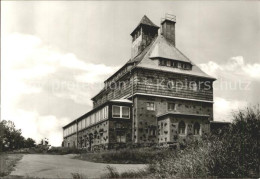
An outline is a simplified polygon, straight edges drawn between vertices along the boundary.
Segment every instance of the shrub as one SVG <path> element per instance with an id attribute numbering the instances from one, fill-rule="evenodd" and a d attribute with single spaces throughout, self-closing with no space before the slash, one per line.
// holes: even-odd
<path id="1" fill-rule="evenodd" d="M 118 172 L 115 168 L 108 165 L 107 167 L 108 173 L 107 173 L 100 177 L 103 178 L 148 178 L 149 174 L 146 169 L 135 171 L 129 171 L 121 173 Z"/>
<path id="2" fill-rule="evenodd" d="M 214 177 L 214 176 L 223 178 L 230 177 L 228 178 L 240 177 L 238 178 L 247 177 L 259 177 L 260 155 L 260 148 L 259 144 L 260 134 L 260 114 L 259 109 L 248 108 L 235 114 L 234 115 L 234 119 L 231 125 L 223 130 L 221 134 L 210 136 L 198 141 L 185 144 L 186 148 L 178 152 L 177 155 L 169 155 L 168 158 L 158 161 L 150 165 L 150 173 L 154 173 L 155 178 L 172 178 L 179 177 L 177 178 L 210 177 Z M 189 139 L 188 141 L 193 141 Z"/>
<path id="3" fill-rule="evenodd" d="M 201 142 L 203 141 L 198 141 L 190 143 L 190 145 L 183 150 L 178 151 L 177 155 L 174 153 L 168 154 L 168 157 L 151 164 L 150 163 L 149 169 L 150 173 L 153 173 L 154 177 L 157 178 L 172 178 L 176 177 L 181 178 L 185 178 L 202 177 L 204 178 L 208 176 L 209 172 L 207 166 L 209 162 L 209 152 L 208 148 L 211 147 L 206 143 Z"/>
<path id="4" fill-rule="evenodd" d="M 259 177 L 259 169 L 260 163 L 259 159 L 260 149 L 259 141 L 260 135 L 260 115 L 259 108 L 248 108 L 245 110 L 240 111 L 234 115 L 234 120 L 230 127 L 225 129 L 220 136 L 212 136 L 211 143 L 212 146 L 210 151 L 213 162 L 214 160 L 214 165 L 209 166 L 210 173 L 219 177 Z"/>
<path id="5" fill-rule="evenodd" d="M 59 155 L 72 154 L 78 154 L 82 152 L 82 150 L 80 149 L 75 148 L 61 147 L 53 147 L 46 152 L 49 154 L 55 154 Z"/>
<path id="6" fill-rule="evenodd" d="M 78 158 L 82 160 L 105 163 L 132 163 L 137 164 L 150 163 L 158 158 L 163 158 L 167 156 L 167 153 L 171 150 L 155 150 L 151 148 L 141 148 L 129 149 L 125 148 L 125 149 L 114 150 L 108 151 L 103 151 L 95 153 L 82 153 Z"/>

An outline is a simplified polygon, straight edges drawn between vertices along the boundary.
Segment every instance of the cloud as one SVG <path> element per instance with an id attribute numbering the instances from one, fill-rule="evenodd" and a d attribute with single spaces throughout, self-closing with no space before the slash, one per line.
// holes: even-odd
<path id="1" fill-rule="evenodd" d="M 214 100 L 214 120 L 217 121 L 223 121 L 232 122 L 232 116 L 234 112 L 236 112 L 241 109 L 243 109 L 249 104 L 245 101 L 241 100 L 236 100 L 232 99 L 228 100 L 220 97 L 215 97 Z"/>
<path id="2" fill-rule="evenodd" d="M 34 138 L 38 141 L 43 138 L 47 137 L 52 145 L 60 145 L 62 140 L 62 126 L 72 120 L 71 114 L 79 108 L 86 108 L 79 115 L 87 112 L 92 103 L 90 99 L 95 93 L 103 87 L 103 81 L 106 77 L 114 72 L 118 67 L 89 63 L 83 60 L 78 59 L 76 55 L 72 53 L 62 53 L 50 46 L 46 46 L 40 38 L 36 36 L 17 33 L 4 36 L 1 40 L 2 46 L 2 63 L 1 68 L 2 74 L 1 84 L 2 88 L 1 92 L 2 96 L 1 102 L 2 106 L 2 114 L 1 119 L 11 120 L 14 121 L 18 128 L 21 128 L 25 137 L 30 137 Z M 64 100 L 69 100 L 70 110 L 66 109 L 68 104 L 63 104 Z M 59 106 L 52 106 L 52 104 L 59 104 Z M 50 110 L 50 108 L 55 108 L 55 110 Z"/>
<path id="3" fill-rule="evenodd" d="M 259 102 L 257 97 L 258 95 L 256 91 L 258 91 L 260 84 L 260 64 L 256 63 L 255 64 L 247 63 L 242 56 L 230 57 L 225 63 L 218 63 L 211 61 L 207 63 L 198 65 L 202 70 L 217 79 L 214 83 L 214 120 L 221 121 L 232 121 L 232 113 L 238 110 L 238 109 L 242 109 L 249 105 L 248 101 L 255 103 Z"/>
<path id="4" fill-rule="evenodd" d="M 260 64 L 254 63 L 256 64 L 248 64 L 244 67 L 243 68 L 244 71 L 252 77 L 258 79 L 260 79 Z"/>
<path id="5" fill-rule="evenodd" d="M 39 143 L 41 139 L 45 138 L 49 139 L 49 142 L 53 145 L 57 145 L 57 146 L 61 145 L 62 135 L 62 131 L 61 127 L 70 121 L 68 118 L 65 118 L 59 119 L 52 115 L 46 116 L 41 116 L 35 111 L 28 111 L 20 109 L 12 109 L 8 115 L 8 119 L 13 121 L 18 129 L 22 129 L 22 135 L 26 137 L 30 137 L 36 140 L 37 143 Z"/>
<path id="6" fill-rule="evenodd" d="M 204 71 L 210 75 L 214 76 L 214 77 L 218 78 L 222 77 L 223 78 L 234 78 L 238 79 L 238 77 L 241 77 L 245 79 L 260 80 L 260 63 L 253 63 L 255 64 L 245 63 L 245 62 L 244 58 L 241 56 L 235 56 L 237 57 L 232 57 L 227 60 L 226 63 L 219 64 L 215 62 L 211 61 L 208 61 L 210 62 L 204 64 L 200 64 L 199 67 Z"/>

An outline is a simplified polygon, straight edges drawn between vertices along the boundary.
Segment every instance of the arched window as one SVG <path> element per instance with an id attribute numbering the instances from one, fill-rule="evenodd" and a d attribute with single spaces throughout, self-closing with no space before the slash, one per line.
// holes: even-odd
<path id="1" fill-rule="evenodd" d="M 200 125 L 197 121 L 194 125 L 194 135 L 200 135 Z"/>
<path id="2" fill-rule="evenodd" d="M 185 127 L 186 127 L 184 122 L 182 121 L 181 121 L 178 126 L 178 128 L 179 134 L 180 134 L 184 135 L 185 133 Z"/>

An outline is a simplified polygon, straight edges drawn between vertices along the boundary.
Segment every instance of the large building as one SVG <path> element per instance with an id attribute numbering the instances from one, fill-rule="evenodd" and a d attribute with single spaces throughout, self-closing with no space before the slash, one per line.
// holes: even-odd
<path id="1" fill-rule="evenodd" d="M 213 81 L 216 80 L 205 73 L 194 63 L 179 50 L 176 47 L 175 30 L 176 20 L 175 16 L 167 15 L 161 22 L 161 27 L 156 26 L 147 16 L 143 17 L 138 25 L 131 33 L 132 39 L 131 59 L 126 62 L 122 67 L 104 82 L 104 88 L 92 98 L 93 102 L 93 108 L 92 110 L 63 127 L 63 133 L 64 137 L 63 144 L 66 147 L 70 147 L 85 148 L 90 150 L 101 149 L 108 149 L 132 145 L 147 146 L 151 145 L 166 146 L 176 146 L 189 135 L 200 136 L 210 132 L 210 121 L 213 121 Z"/>

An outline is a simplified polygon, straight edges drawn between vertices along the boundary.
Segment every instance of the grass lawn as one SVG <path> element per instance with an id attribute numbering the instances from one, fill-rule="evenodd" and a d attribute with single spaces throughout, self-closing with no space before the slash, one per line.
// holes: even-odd
<path id="1" fill-rule="evenodd" d="M 83 153 L 73 158 L 92 162 L 102 163 L 119 164 L 146 164 L 150 163 L 155 160 L 164 158 L 169 155 L 168 154 L 173 152 L 174 151 L 163 149 L 165 150 L 158 150 L 151 148 L 138 148 L 134 149 L 123 149 L 117 150 L 103 151 L 95 153 Z"/>
<path id="2" fill-rule="evenodd" d="M 17 162 L 22 159 L 23 155 L 21 154 L 10 154 L 0 153 L 0 177 L 6 176 L 10 174 Z"/>

